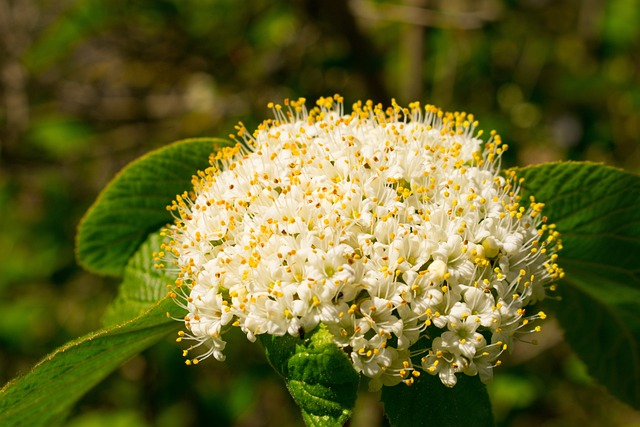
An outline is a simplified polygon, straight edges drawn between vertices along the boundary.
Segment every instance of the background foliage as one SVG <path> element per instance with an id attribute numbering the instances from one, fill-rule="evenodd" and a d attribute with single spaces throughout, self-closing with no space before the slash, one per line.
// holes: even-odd
<path id="1" fill-rule="evenodd" d="M 250 127 L 267 116 L 266 102 L 287 97 L 314 97 L 340 92 L 348 103 L 364 97 L 387 103 L 392 96 L 404 103 L 417 99 L 449 109 L 473 112 L 486 130 L 496 128 L 511 146 L 506 163 L 524 165 L 559 159 L 595 160 L 638 172 L 640 118 L 640 3 L 634 0 L 499 1 L 373 0 L 140 0 L 133 2 L 122 0 L 0 0 L 0 214 L 0 383 L 4 383 L 64 342 L 98 328 L 106 306 L 116 295 L 116 282 L 82 272 L 74 261 L 73 238 L 80 217 L 111 177 L 125 164 L 148 151 L 180 138 L 208 136 L 224 137 L 240 119 Z M 191 426 L 216 418 L 219 426 L 300 425 L 300 414 L 278 377 L 271 371 L 259 347 L 239 336 L 229 344 L 225 364 L 210 361 L 197 367 L 184 367 L 179 347 L 169 340 L 134 358 L 81 400 L 71 415 L 70 426 L 123 425 Z M 496 419 L 501 426 L 638 425 L 640 416 L 594 384 L 552 323 L 545 328 L 538 346 L 520 346 L 498 371 L 490 390 Z M 365 394 L 357 403 L 353 425 L 385 425 L 375 396 Z"/>

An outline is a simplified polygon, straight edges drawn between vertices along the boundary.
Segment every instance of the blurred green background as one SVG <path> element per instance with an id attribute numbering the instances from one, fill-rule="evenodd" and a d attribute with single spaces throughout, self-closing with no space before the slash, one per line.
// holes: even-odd
<path id="1" fill-rule="evenodd" d="M 497 129 L 511 148 L 504 161 L 509 166 L 570 159 L 599 161 L 637 172 L 640 163 L 640 2 L 636 0 L 402 0 L 106 0 L 0 0 L 0 383 L 6 382 L 64 342 L 100 327 L 101 314 L 117 292 L 117 281 L 82 272 L 74 263 L 74 232 L 82 214 L 120 167 L 149 150 L 185 137 L 229 135 L 238 119 L 252 126 L 268 116 L 267 102 L 302 96 L 310 100 L 339 92 L 347 105 L 359 99 L 433 102 L 444 109 L 474 112 L 484 130 Z M 69 426 L 294 426 L 303 423 L 281 380 L 269 369 L 259 347 L 236 335 L 229 345 L 225 364 L 212 359 L 196 367 L 184 367 L 179 346 L 170 339 L 128 362 L 76 405 Z M 499 426 L 640 426 L 640 414 L 617 402 L 590 379 L 551 320 L 535 346 L 522 344 L 498 371 L 490 389 Z M 351 426 L 385 425 L 376 395 L 363 393 Z"/>

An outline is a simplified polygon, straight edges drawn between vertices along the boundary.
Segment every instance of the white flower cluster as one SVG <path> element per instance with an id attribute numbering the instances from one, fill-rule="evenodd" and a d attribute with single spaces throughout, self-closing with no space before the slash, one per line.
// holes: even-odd
<path id="1" fill-rule="evenodd" d="M 188 310 L 180 337 L 196 341 L 188 351 L 203 344 L 207 348 L 188 365 L 211 355 L 223 361 L 224 332 L 237 325 L 252 341 L 260 334 L 299 336 L 323 323 L 333 335 L 335 343 L 349 355 L 355 369 L 371 379 L 371 389 L 400 383 L 411 384 L 421 371 L 437 375 L 446 386 L 456 385 L 456 374 L 479 375 L 482 381 L 490 381 L 499 356 L 521 334 L 540 329 L 531 322 L 545 317 L 544 313 L 526 314 L 526 306 L 545 296 L 545 287 L 564 274 L 557 264 L 558 234 L 540 213 L 543 206 L 532 199 L 523 204 L 518 195 L 520 183 L 512 172 L 499 176 L 500 154 L 507 148 L 495 134 L 483 145 L 472 114 L 443 112 L 432 106 L 384 107 L 368 102 L 355 104 L 351 114 L 345 114 L 340 96 L 319 99 L 315 107 L 307 111 L 304 99 L 285 102 L 285 106 L 271 104 L 276 119 L 266 121 L 252 134 L 238 125 L 239 143 L 212 156 L 212 166 L 194 178 L 194 193 L 182 195 L 168 208 L 174 212 L 176 223 L 165 231 L 171 240 L 164 247 L 180 270 L 172 295 Z"/>

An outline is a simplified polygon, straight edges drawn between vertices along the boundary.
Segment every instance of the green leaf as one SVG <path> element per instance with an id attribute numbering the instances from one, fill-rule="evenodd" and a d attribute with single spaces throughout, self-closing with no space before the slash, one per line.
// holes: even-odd
<path id="1" fill-rule="evenodd" d="M 359 379 L 347 355 L 334 344 L 330 333 L 321 325 L 306 340 L 290 336 L 276 337 L 268 335 L 260 336 L 270 363 L 285 379 L 288 388 L 292 396 L 301 409 L 306 425 L 320 427 L 341 426 L 350 418 L 357 394 Z"/>
<path id="2" fill-rule="evenodd" d="M 123 169 L 100 194 L 79 225 L 76 244 L 76 253 L 78 261 L 87 270 L 100 274 L 121 276 L 130 257 L 149 234 L 170 222 L 172 218 L 166 207 L 177 195 L 192 188 L 191 179 L 196 172 L 209 166 L 209 155 L 214 149 L 214 144 L 220 146 L 230 145 L 228 141 L 208 138 L 199 138 L 180 141 L 152 152 L 136 160 Z"/>
<path id="3" fill-rule="evenodd" d="M 556 163 L 524 168 L 517 174 L 525 178 L 524 187 L 526 194 L 534 194 L 537 201 L 545 203 L 544 213 L 560 232 L 564 248 L 560 253 L 559 264 L 564 268 L 566 275 L 557 292 L 561 300 L 553 304 L 568 341 L 587 366 L 590 374 L 608 388 L 613 395 L 636 408 L 640 408 L 640 299 L 640 264 L 637 259 L 640 252 L 640 177 L 623 171 L 602 165 L 587 163 Z"/>
<path id="4" fill-rule="evenodd" d="M 384 404 L 384 410 L 391 424 L 396 427 L 430 426 L 447 427 L 467 426 L 472 427 L 494 426 L 489 397 L 486 389 L 477 376 L 458 375 L 458 383 L 452 388 L 445 387 L 438 377 L 427 374 L 422 374 L 411 387 L 401 384 L 391 387 L 383 387 L 381 400 Z"/>
<path id="5" fill-rule="evenodd" d="M 119 294 L 112 304 L 107 309 L 103 321 L 106 327 L 112 326 L 135 317 L 141 314 L 167 295 L 167 285 L 171 285 L 176 278 L 166 269 L 155 268 L 154 263 L 153 252 L 159 251 L 162 239 L 159 231 L 150 235 L 131 258 L 125 268 L 123 280 L 119 288 Z"/>
<path id="6" fill-rule="evenodd" d="M 0 390 L 0 425 L 5 427 L 14 426 L 48 426 L 61 423 L 71 407 L 82 395 L 113 371 L 125 361 L 180 328 L 180 323 L 167 318 L 166 312 L 180 318 L 183 313 L 171 298 L 167 297 L 141 316 L 115 327 L 92 333 L 65 345 L 46 357 L 24 376 L 10 382 Z"/>

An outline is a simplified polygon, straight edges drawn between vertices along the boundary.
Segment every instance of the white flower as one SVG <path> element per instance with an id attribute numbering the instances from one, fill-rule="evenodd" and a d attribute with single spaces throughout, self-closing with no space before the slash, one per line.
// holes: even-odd
<path id="1" fill-rule="evenodd" d="M 448 324 L 448 330 L 441 335 L 441 339 L 442 347 L 457 355 L 463 356 L 467 359 L 471 359 L 475 356 L 477 348 L 483 345 L 485 341 L 482 335 L 476 331 L 479 325 L 473 318 L 468 316 L 468 313 L 464 313 L 458 320 L 452 313 L 449 317 L 451 319 Z"/>
<path id="2" fill-rule="evenodd" d="M 432 375 L 438 375 L 440 379 L 445 386 L 452 387 L 456 384 L 457 379 L 455 374 L 463 371 L 468 367 L 469 361 L 458 353 L 449 351 L 450 350 L 441 337 L 438 337 L 433 340 L 432 348 L 427 356 L 422 359 L 421 364 L 422 368 L 428 373 Z"/>
<path id="3" fill-rule="evenodd" d="M 352 348 L 351 357 L 354 367 L 357 372 L 361 372 L 368 377 L 373 378 L 381 376 L 397 357 L 397 350 L 388 348 L 384 344 L 384 339 L 376 335 L 369 340 L 361 336 L 352 340 Z"/>
<path id="4" fill-rule="evenodd" d="M 491 382 L 493 375 L 493 368 L 500 365 L 501 361 L 498 358 L 506 348 L 506 345 L 499 341 L 494 344 L 487 345 L 483 340 L 483 344 L 478 348 L 475 357 L 463 371 L 466 374 L 472 376 L 479 375 L 482 382 L 487 383 Z"/>
<path id="5" fill-rule="evenodd" d="M 185 192 L 169 207 L 177 218 L 166 234 L 171 238 L 164 248 L 173 258 L 178 277 L 172 293 L 188 312 L 179 338 L 192 340 L 206 351 L 187 362 L 191 364 L 211 355 L 222 361 L 225 343 L 222 337 L 231 327 L 239 327 L 251 341 L 261 334 L 297 336 L 324 324 L 338 346 L 348 352 L 355 370 L 371 379 L 370 388 L 412 382 L 422 371 L 438 376 L 445 385 L 453 387 L 459 374 L 480 375 L 481 381 L 489 381 L 501 353 L 521 335 L 540 329 L 536 323 L 545 314 L 526 315 L 526 306 L 544 297 L 549 284 L 563 275 L 557 263 L 558 233 L 541 214 L 543 204 L 519 199 L 519 182 L 512 171 L 500 176 L 500 157 L 506 147 L 495 133 L 483 144 L 473 116 L 463 113 L 445 113 L 432 106 L 421 108 L 417 102 L 404 109 L 394 103 L 387 109 L 369 102 L 355 104 L 352 113 L 345 114 L 340 96 L 318 99 L 317 106 L 307 111 L 303 99 L 272 106 L 276 120 L 267 120 L 253 134 L 239 125 L 236 147 L 222 149 L 212 159 L 211 167 L 198 174 L 191 197 Z M 419 368 L 410 358 L 423 355 Z"/>

